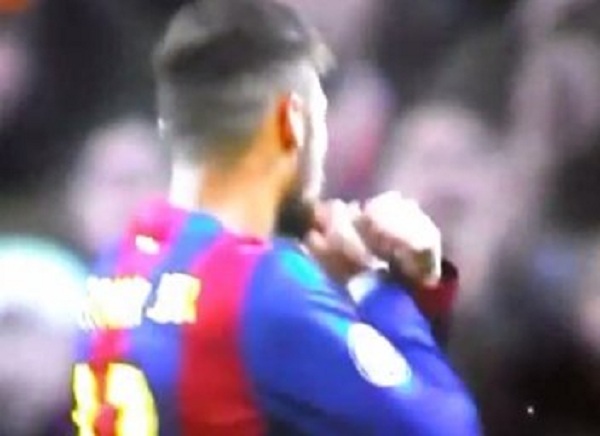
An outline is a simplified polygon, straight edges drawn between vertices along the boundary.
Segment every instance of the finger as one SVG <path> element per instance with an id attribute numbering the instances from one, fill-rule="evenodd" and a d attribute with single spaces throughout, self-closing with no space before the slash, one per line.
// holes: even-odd
<path id="1" fill-rule="evenodd" d="M 364 213 L 373 220 L 375 220 L 380 228 L 397 227 L 399 219 L 404 219 L 408 214 L 413 215 L 419 208 L 418 204 L 415 200 L 402 197 L 398 192 L 392 192 L 378 196 L 367 203 L 364 209 Z"/>
<path id="2" fill-rule="evenodd" d="M 372 222 L 372 227 L 392 238 L 412 244 L 423 240 L 421 235 L 425 229 L 431 225 L 431 221 L 427 215 L 423 212 L 417 202 L 411 199 L 403 199 L 399 201 L 378 202 L 365 212 L 366 219 Z"/>
<path id="3" fill-rule="evenodd" d="M 331 205 L 330 214 L 330 225 L 328 230 L 335 233 L 352 237 L 355 233 L 354 222 L 360 215 L 359 209 L 354 206 L 348 205 L 342 202 L 336 202 Z"/>
<path id="4" fill-rule="evenodd" d="M 417 250 L 431 248 L 441 251 L 441 236 L 438 228 L 428 215 L 423 211 L 414 199 L 404 199 L 400 201 L 395 201 L 386 205 L 380 203 L 371 207 L 361 219 L 359 229 L 366 240 L 371 240 L 368 234 L 378 233 L 380 238 L 387 238 L 392 240 L 398 245 L 405 245 Z"/>
<path id="5" fill-rule="evenodd" d="M 324 232 L 328 226 L 328 223 L 330 219 L 330 215 L 329 206 L 327 203 L 318 203 L 314 205 L 313 212 L 313 227 L 317 230 Z"/>
<path id="6" fill-rule="evenodd" d="M 408 228 L 410 228 L 410 234 L 406 236 L 408 243 L 416 249 L 436 249 L 441 248 L 441 234 L 438 228 L 429 215 L 428 215 L 419 207 L 407 212 Z"/>
<path id="7" fill-rule="evenodd" d="M 328 245 L 327 240 L 322 233 L 311 229 L 308 233 L 303 242 L 307 249 L 316 257 L 318 257 L 326 253 L 328 249 Z"/>
<path id="8" fill-rule="evenodd" d="M 368 251 L 364 246 L 362 240 L 353 226 L 347 205 L 342 202 L 333 202 L 329 205 L 328 218 L 328 222 L 326 227 L 323 232 L 315 229 L 307 234 L 306 243 L 313 251 L 318 252 L 338 251 L 346 256 L 353 258 L 361 258 L 365 256 Z"/>
<path id="9" fill-rule="evenodd" d="M 397 247 L 394 251 L 393 256 L 394 260 L 402 262 L 402 269 L 409 273 L 412 276 L 425 277 L 434 275 L 436 269 L 434 264 L 435 260 L 431 250 L 423 250 L 417 251 L 406 246 L 404 247 Z"/>
<path id="10" fill-rule="evenodd" d="M 370 260 L 372 256 L 372 254 L 368 247 L 353 226 L 351 222 L 347 222 L 342 225 L 336 226 L 329 236 L 332 244 L 336 246 L 349 258 L 359 262 L 366 262 Z"/>
<path id="11" fill-rule="evenodd" d="M 363 209 L 366 212 L 373 211 L 371 212 L 379 211 L 384 207 L 389 207 L 389 205 L 398 204 L 402 202 L 404 198 L 402 194 L 398 191 L 390 191 L 383 193 L 376 196 L 371 199 L 367 200 Z"/>
<path id="12" fill-rule="evenodd" d="M 347 218 L 342 222 L 336 223 L 329 236 L 333 244 L 337 245 L 348 257 L 356 261 L 363 262 L 368 262 L 372 259 L 373 254 L 365 242 L 356 229 L 353 222 Z"/>
<path id="13" fill-rule="evenodd" d="M 320 225 L 325 234 L 332 226 L 334 220 L 339 219 L 340 210 L 345 207 L 343 202 L 339 200 L 330 200 L 320 204 L 316 211 Z"/>
<path id="14" fill-rule="evenodd" d="M 394 238 L 391 234 L 390 238 L 394 240 L 394 258 L 398 257 L 397 253 L 402 253 L 402 263 L 411 271 L 409 275 L 416 274 L 424 280 L 437 280 L 441 275 L 441 235 L 439 230 L 428 215 L 420 209 L 413 208 L 412 212 L 408 211 L 405 214 L 406 220 L 403 227 L 404 233 L 400 232 L 396 233 Z"/>
<path id="15" fill-rule="evenodd" d="M 363 242 L 364 246 L 369 250 L 371 254 L 380 259 L 387 259 L 390 253 L 392 246 L 389 242 L 384 233 L 378 230 L 372 221 L 363 216 L 354 222 L 355 230 Z"/>
<path id="16" fill-rule="evenodd" d="M 401 200 L 406 197 L 402 193 L 402 192 L 398 190 L 389 190 L 381 193 L 371 198 L 371 201 L 397 201 Z"/>
<path id="17" fill-rule="evenodd" d="M 396 193 L 386 193 L 375 198 L 366 204 L 363 216 L 357 224 L 364 239 L 375 253 L 388 259 L 397 259 L 409 275 L 438 277 L 441 273 L 441 235 L 438 228 L 430 217 L 425 213 L 414 199 L 402 197 Z"/>
<path id="18" fill-rule="evenodd" d="M 348 212 L 352 221 L 354 222 L 360 218 L 362 214 L 362 211 L 360 203 L 358 201 L 354 201 L 348 204 Z"/>
<path id="19" fill-rule="evenodd" d="M 370 239 L 373 225 L 373 221 L 364 213 L 362 213 L 354 219 L 353 224 L 356 230 L 360 236 L 364 239 Z"/>

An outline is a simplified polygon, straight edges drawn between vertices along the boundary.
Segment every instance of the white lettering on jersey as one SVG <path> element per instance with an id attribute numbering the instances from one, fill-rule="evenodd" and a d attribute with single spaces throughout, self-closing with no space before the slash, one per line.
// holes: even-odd
<path id="1" fill-rule="evenodd" d="M 152 289 L 151 283 L 142 277 L 134 276 L 132 277 L 108 278 L 89 277 L 87 287 L 88 295 L 86 319 L 94 326 L 113 328 L 133 327 L 142 323 L 142 308 Z"/>
<path id="2" fill-rule="evenodd" d="M 161 278 L 159 286 L 157 290 L 157 298 L 155 304 L 150 308 L 146 312 L 147 317 L 158 323 L 169 323 L 180 324 L 195 323 L 197 312 L 196 303 L 201 290 L 201 283 L 197 278 L 184 274 L 164 274 Z"/>
<path id="3" fill-rule="evenodd" d="M 197 301 L 201 291 L 201 282 L 196 278 L 187 274 L 175 273 L 166 273 L 161 276 L 156 294 L 156 299 L 152 307 L 144 310 L 152 294 L 152 283 L 145 278 L 138 276 L 110 278 L 89 277 L 87 287 L 87 296 L 84 309 L 80 319 L 81 327 L 85 329 L 102 328 L 133 328 L 142 324 L 144 315 L 155 322 L 160 323 L 184 324 L 196 322 L 197 312 Z"/>

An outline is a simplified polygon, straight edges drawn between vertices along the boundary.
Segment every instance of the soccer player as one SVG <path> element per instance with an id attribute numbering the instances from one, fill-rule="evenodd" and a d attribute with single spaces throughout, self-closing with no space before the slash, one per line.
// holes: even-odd
<path id="1" fill-rule="evenodd" d="M 71 416 L 80 435 L 313 435 L 476 435 L 480 431 L 475 406 L 438 347 L 426 319 L 409 293 L 416 287 L 435 284 L 440 276 L 440 243 L 437 229 L 415 204 L 394 193 L 375 198 L 362 207 L 335 202 L 318 205 L 326 140 L 326 100 L 318 78 L 324 51 L 316 36 L 292 11 L 271 0 L 216 0 L 190 3 L 175 16 L 157 53 L 157 79 L 161 131 L 173 150 L 175 162 L 170 200 L 141 210 L 119 243 L 100 259 L 89 285 L 88 332 L 81 337 L 78 360 L 73 373 L 74 409 Z M 314 215 L 303 244 L 297 238 L 275 237 L 282 216 L 309 216 Z M 389 272 L 379 270 L 383 260 Z M 396 284 L 401 275 L 407 285 Z"/>

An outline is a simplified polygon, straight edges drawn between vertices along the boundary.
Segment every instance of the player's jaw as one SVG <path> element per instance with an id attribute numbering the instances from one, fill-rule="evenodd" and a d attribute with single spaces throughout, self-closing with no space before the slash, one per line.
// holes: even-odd
<path id="1" fill-rule="evenodd" d="M 327 146 L 327 130 L 325 118 L 327 102 L 319 81 L 315 78 L 310 97 L 304 106 L 305 112 L 301 118 L 303 126 L 298 138 L 299 142 L 296 172 L 280 206 L 277 222 L 277 233 L 289 236 L 303 238 L 314 225 L 314 212 L 315 206 L 320 199 L 324 183 L 324 163 Z"/>
<path id="2" fill-rule="evenodd" d="M 318 149 L 317 138 L 315 138 L 315 128 L 311 127 L 307 136 L 305 144 L 300 154 L 297 173 L 295 179 L 284 198 L 280 206 L 277 222 L 277 233 L 294 237 L 303 238 L 313 226 L 315 221 L 314 216 L 315 205 L 320 201 L 324 179 L 323 171 L 324 163 L 324 151 Z"/>
<path id="3" fill-rule="evenodd" d="M 294 181 L 285 196 L 280 206 L 277 219 L 276 233 L 294 237 L 303 238 L 313 226 L 314 222 L 314 213 L 315 205 L 320 199 L 323 182 L 322 169 L 323 163 L 317 159 L 313 154 L 312 145 L 307 145 L 300 157 L 298 171 Z"/>

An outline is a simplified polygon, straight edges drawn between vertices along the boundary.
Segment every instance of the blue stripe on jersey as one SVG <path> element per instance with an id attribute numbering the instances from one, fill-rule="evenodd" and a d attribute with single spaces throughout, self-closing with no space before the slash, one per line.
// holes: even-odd
<path id="1" fill-rule="evenodd" d="M 96 262 L 92 269 L 94 275 L 100 277 L 107 277 L 114 276 L 116 271 L 115 270 L 120 259 L 121 250 L 123 245 L 123 241 L 122 240 L 110 246 Z"/>
<path id="2" fill-rule="evenodd" d="M 343 295 L 343 289 L 329 281 L 315 262 L 291 247 L 280 246 L 264 257 L 256 268 L 243 315 L 242 346 L 246 368 L 254 385 L 256 397 L 270 420 L 272 434 L 324 436 L 379 435 L 401 434 L 412 435 L 446 435 L 474 436 L 480 434 L 476 409 L 471 399 L 433 341 L 429 328 L 410 297 L 402 288 L 391 283 L 377 281 L 373 292 L 360 304 L 355 305 Z"/>
<path id="3" fill-rule="evenodd" d="M 334 365 L 324 364 L 331 359 L 322 356 L 314 361 L 309 356 L 318 357 L 323 354 L 322 348 L 334 345 L 335 349 L 329 349 L 326 353 L 343 354 L 347 351 L 332 342 L 323 341 L 310 330 L 291 329 L 289 324 L 276 322 L 279 316 L 292 318 L 310 316 L 316 324 L 333 336 L 344 336 L 350 320 L 356 320 L 355 308 L 349 299 L 339 298 L 343 291 L 323 271 L 314 261 L 306 256 L 292 241 L 279 241 L 275 250 L 264 257 L 255 272 L 246 313 L 247 321 L 244 340 L 246 362 L 257 386 L 257 395 L 269 422 L 269 435 L 312 436 L 348 436 L 362 434 L 335 416 L 328 416 L 324 408 L 316 407 L 303 399 L 314 396 L 329 404 L 343 402 L 343 377 L 348 368 L 341 367 L 333 370 Z M 268 352 L 270 346 L 264 346 L 265 329 L 281 328 L 281 337 L 272 334 L 266 341 L 279 341 L 284 335 L 294 339 L 277 345 L 275 355 Z M 293 362 L 285 361 L 286 347 L 305 349 L 304 356 L 301 360 Z M 301 295 L 319 306 L 322 312 L 308 314 L 304 299 L 297 298 Z M 318 386 L 332 386 L 331 379 L 341 381 L 336 388 L 313 390 Z M 337 296 L 334 300 L 329 297 L 330 292 Z M 276 378 L 280 382 L 272 383 Z"/>
<path id="4" fill-rule="evenodd" d="M 113 245 L 96 261 L 91 270 L 91 274 L 98 277 L 109 277 L 114 276 L 119 262 L 122 244 L 122 241 Z M 89 332 L 81 331 L 77 335 L 75 343 L 76 350 L 75 355 L 77 362 L 87 362 L 90 360 L 91 344 Z"/>
<path id="5" fill-rule="evenodd" d="M 181 349 L 181 326 L 165 324 L 158 324 L 146 318 L 141 326 L 131 331 L 129 337 L 131 346 L 128 358 L 143 369 L 154 395 L 159 416 L 160 436 L 172 436 L 180 434 L 180 423 L 178 390 Z M 152 294 L 144 308 L 145 311 L 155 303 L 158 284 L 163 273 L 184 273 L 188 271 L 197 258 L 205 252 L 206 247 L 211 245 L 218 237 L 221 228 L 217 221 L 205 215 L 189 215 L 179 235 L 169 248 L 169 250 L 162 263 L 153 268 L 150 279 L 153 286 Z"/>

